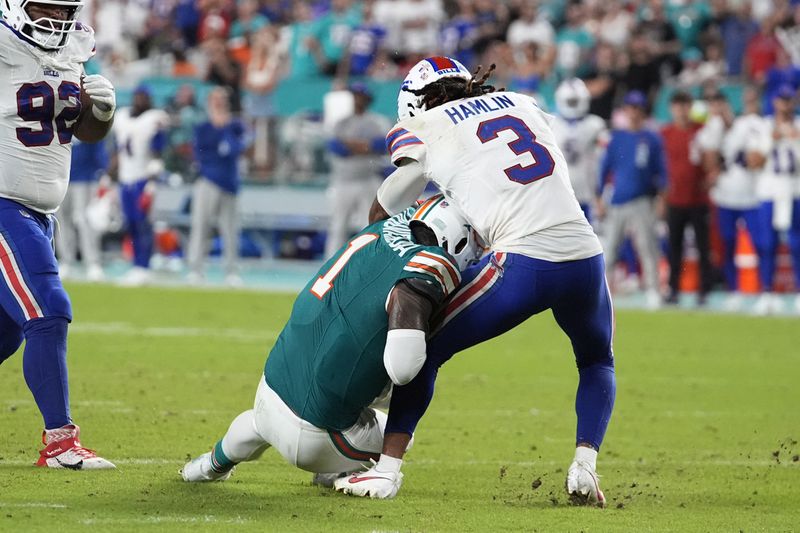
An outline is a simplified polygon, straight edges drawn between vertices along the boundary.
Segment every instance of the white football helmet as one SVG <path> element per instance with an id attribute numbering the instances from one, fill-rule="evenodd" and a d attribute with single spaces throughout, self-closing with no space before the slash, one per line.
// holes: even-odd
<path id="1" fill-rule="evenodd" d="M 23 36 L 41 48 L 47 50 L 57 50 L 65 47 L 68 41 L 70 32 L 75 31 L 76 21 L 79 13 L 84 5 L 84 0 L 2 0 L 2 15 L 7 24 Z M 32 19 L 27 10 L 33 5 L 39 6 L 43 8 L 60 9 L 65 10 L 64 19 L 42 16 Z"/>
<path id="2" fill-rule="evenodd" d="M 556 108 L 559 114 L 564 118 L 570 120 L 580 119 L 588 113 L 590 104 L 591 96 L 588 89 L 583 81 L 577 78 L 572 78 L 563 81 L 558 87 L 555 94 Z"/>
<path id="3" fill-rule="evenodd" d="M 483 248 L 480 239 L 469 223 L 456 207 L 448 203 L 442 194 L 437 194 L 426 200 L 417 210 L 409 222 L 409 226 L 413 228 L 414 224 L 420 224 L 432 230 L 440 246 L 456 261 L 456 265 L 462 270 L 478 261 L 483 252 Z"/>
<path id="4" fill-rule="evenodd" d="M 414 94 L 408 90 L 420 90 L 437 81 L 444 78 L 459 78 L 467 81 L 472 79 L 472 75 L 464 65 L 452 58 L 443 56 L 434 56 L 419 61 L 409 72 L 402 84 L 398 97 L 398 119 L 402 120 L 426 110 L 421 97 Z"/>

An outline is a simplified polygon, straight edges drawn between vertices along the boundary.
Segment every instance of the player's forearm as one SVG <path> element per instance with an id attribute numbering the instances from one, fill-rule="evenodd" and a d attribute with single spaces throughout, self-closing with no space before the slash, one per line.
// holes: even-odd
<path id="1" fill-rule="evenodd" d="M 377 193 L 376 202 L 383 213 L 376 211 L 375 215 L 385 214 L 384 218 L 398 213 L 410 206 L 417 200 L 424 190 L 426 184 L 423 165 L 416 160 L 405 159 L 406 163 L 396 169 L 383 183 Z M 374 223 L 372 209 L 370 215 L 370 221 Z M 374 202 L 373 208 L 377 207 Z"/>

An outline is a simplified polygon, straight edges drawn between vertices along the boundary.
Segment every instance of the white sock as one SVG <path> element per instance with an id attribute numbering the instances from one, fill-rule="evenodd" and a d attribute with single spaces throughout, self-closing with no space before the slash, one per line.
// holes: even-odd
<path id="1" fill-rule="evenodd" d="M 598 451 L 587 447 L 580 446 L 576 448 L 574 459 L 575 461 L 588 463 L 592 468 L 592 469 L 596 470 L 596 462 Z"/>
<path id="2" fill-rule="evenodd" d="M 374 466 L 375 470 L 382 472 L 386 472 L 399 473 L 401 466 L 403 462 L 402 459 L 395 458 L 387 455 L 381 454 L 378 463 Z"/>

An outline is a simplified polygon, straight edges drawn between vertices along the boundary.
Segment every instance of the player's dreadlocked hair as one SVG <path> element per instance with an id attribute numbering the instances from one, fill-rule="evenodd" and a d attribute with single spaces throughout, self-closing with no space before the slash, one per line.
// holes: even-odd
<path id="1" fill-rule="evenodd" d="M 482 68 L 480 64 L 469 81 L 453 77 L 445 77 L 419 90 L 403 89 L 423 98 L 424 109 L 431 109 L 451 101 L 462 99 L 505 90 L 503 87 L 498 89 L 491 85 L 485 84 L 497 66 L 492 63 L 487 71 L 478 78 L 481 73 Z"/>

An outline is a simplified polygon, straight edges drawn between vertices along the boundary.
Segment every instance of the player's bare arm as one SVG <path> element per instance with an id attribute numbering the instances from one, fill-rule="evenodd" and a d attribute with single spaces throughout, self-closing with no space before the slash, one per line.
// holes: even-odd
<path id="1" fill-rule="evenodd" d="M 102 140 L 109 132 L 113 123 L 114 112 L 116 107 L 115 90 L 110 81 L 101 75 L 87 75 L 82 80 L 81 102 L 82 106 L 81 114 L 73 129 L 73 133 L 79 140 L 90 143 Z"/>

